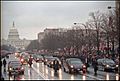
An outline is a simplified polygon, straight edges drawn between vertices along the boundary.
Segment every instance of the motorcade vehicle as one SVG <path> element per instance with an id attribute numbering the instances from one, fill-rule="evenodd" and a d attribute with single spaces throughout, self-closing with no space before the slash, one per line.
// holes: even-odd
<path id="1" fill-rule="evenodd" d="M 22 55 L 20 58 L 20 62 L 23 64 L 28 64 L 29 59 L 29 55 Z"/>
<path id="2" fill-rule="evenodd" d="M 43 56 L 42 56 L 38 54 L 34 54 L 33 57 L 33 59 L 37 62 L 43 62 Z"/>
<path id="3" fill-rule="evenodd" d="M 98 70 L 107 71 L 112 71 L 110 70 L 118 71 L 119 65 L 116 64 L 112 59 L 106 58 L 101 58 L 103 59 L 99 59 L 97 60 L 98 64 Z"/>
<path id="4" fill-rule="evenodd" d="M 24 69 L 20 61 L 10 61 L 8 64 L 8 69 L 9 75 L 11 75 L 15 73 L 22 74 L 24 74 Z"/>
<path id="5" fill-rule="evenodd" d="M 20 53 L 16 52 L 15 53 L 15 57 L 20 57 Z"/>
<path id="6" fill-rule="evenodd" d="M 22 56 L 26 55 L 28 54 L 26 52 L 23 52 L 19 53 L 19 58 L 24 57 Z"/>
<path id="7" fill-rule="evenodd" d="M 50 58 L 48 62 L 47 60 L 47 65 L 52 68 L 53 68 L 53 63 L 55 59 L 57 60 L 59 64 L 58 65 L 59 68 L 63 67 L 62 66 L 62 64 L 59 58 L 57 57 L 52 57 L 51 60 Z"/>
<path id="8" fill-rule="evenodd" d="M 64 72 L 72 73 L 77 72 L 87 73 L 86 72 L 86 67 L 84 63 L 83 65 L 83 61 L 82 63 L 81 59 L 77 58 L 65 58 L 67 59 L 63 60 L 63 66 Z"/>
<path id="9" fill-rule="evenodd" d="M 53 57 L 54 56 L 48 55 L 44 55 L 43 57 L 43 61 L 45 65 L 49 64 L 47 63 L 50 62 Z"/>

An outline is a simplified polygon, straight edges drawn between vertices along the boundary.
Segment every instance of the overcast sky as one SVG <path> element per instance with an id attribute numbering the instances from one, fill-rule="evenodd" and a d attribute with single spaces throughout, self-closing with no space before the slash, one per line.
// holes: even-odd
<path id="1" fill-rule="evenodd" d="M 104 12 L 108 12 L 107 6 L 113 6 L 114 8 L 115 4 L 114 1 L 84 1 L 86 2 L 80 1 L 60 1 L 62 2 L 56 1 L 36 1 L 5 1 L 3 2 L 2 3 L 2 38 L 3 38 L 7 39 L 8 37 L 9 30 L 12 26 L 13 20 L 15 23 L 15 27 L 17 28 L 21 39 L 25 38 L 30 40 L 37 39 L 37 34 L 42 31 L 46 28 L 70 28 L 73 24 L 75 22 L 85 23 L 88 19 L 89 15 L 90 12 L 94 12 L 100 10 L 98 11 Z"/>

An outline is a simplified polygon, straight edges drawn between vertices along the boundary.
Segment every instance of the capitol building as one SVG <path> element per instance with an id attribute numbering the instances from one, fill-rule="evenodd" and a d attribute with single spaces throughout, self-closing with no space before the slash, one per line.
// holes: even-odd
<path id="1" fill-rule="evenodd" d="M 29 40 L 23 39 L 23 40 L 19 38 L 19 34 L 17 28 L 16 30 L 15 25 L 13 21 L 13 26 L 10 28 L 8 38 L 7 40 L 3 39 L 1 41 L 1 45 L 8 45 L 9 46 L 10 45 L 15 47 L 16 48 L 24 49 L 29 45 L 31 41 Z"/>

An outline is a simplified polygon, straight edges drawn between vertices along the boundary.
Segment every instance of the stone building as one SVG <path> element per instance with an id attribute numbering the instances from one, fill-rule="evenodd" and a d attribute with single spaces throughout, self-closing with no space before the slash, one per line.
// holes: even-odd
<path id="1" fill-rule="evenodd" d="M 40 44 L 41 42 L 41 41 L 44 37 L 45 35 L 50 34 L 60 35 L 64 32 L 67 32 L 67 29 L 63 28 L 47 28 L 43 31 L 45 32 L 42 32 L 38 33 L 38 40 Z"/>

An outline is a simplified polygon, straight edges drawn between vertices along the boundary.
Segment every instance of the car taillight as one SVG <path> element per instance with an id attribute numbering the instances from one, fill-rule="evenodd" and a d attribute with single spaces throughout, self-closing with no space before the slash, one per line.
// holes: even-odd
<path id="1" fill-rule="evenodd" d="M 18 67 L 18 69 L 19 71 L 21 67 Z"/>

